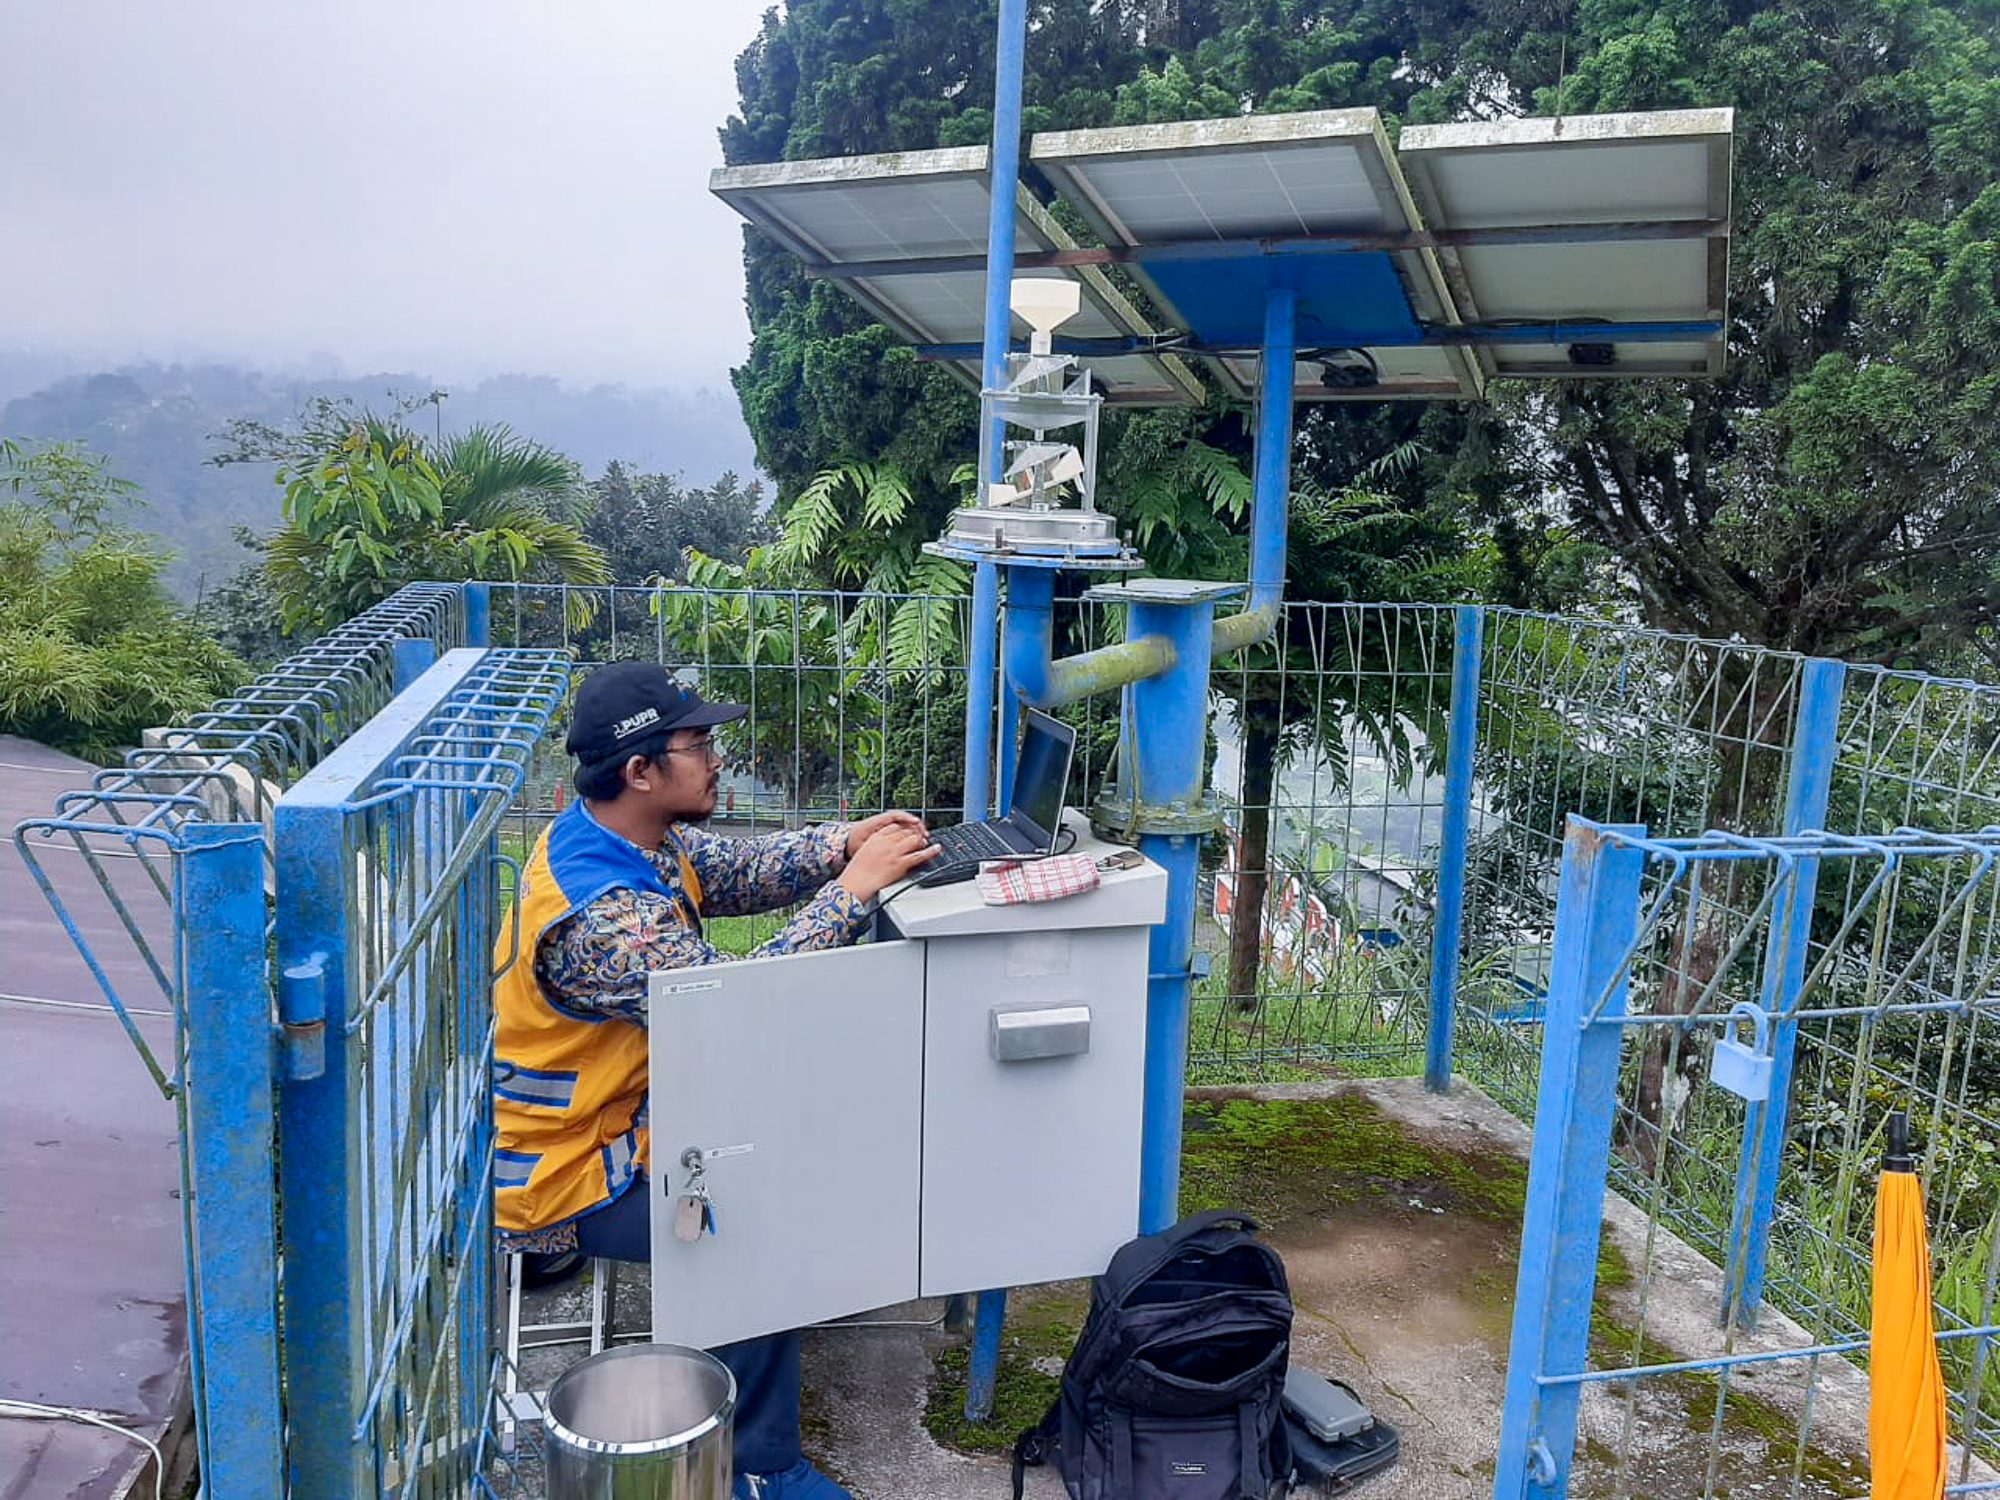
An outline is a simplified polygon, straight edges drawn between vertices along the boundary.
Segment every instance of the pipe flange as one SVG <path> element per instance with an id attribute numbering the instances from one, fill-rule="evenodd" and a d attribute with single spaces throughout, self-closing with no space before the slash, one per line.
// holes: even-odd
<path id="1" fill-rule="evenodd" d="M 1106 830 L 1119 837 L 1134 835 L 1205 835 L 1221 828 L 1224 820 L 1221 806 L 1212 792 L 1204 792 L 1195 799 L 1162 804 L 1141 803 L 1135 808 L 1132 797 L 1116 788 L 1107 788 L 1090 809 L 1089 816 L 1093 827 Z"/>

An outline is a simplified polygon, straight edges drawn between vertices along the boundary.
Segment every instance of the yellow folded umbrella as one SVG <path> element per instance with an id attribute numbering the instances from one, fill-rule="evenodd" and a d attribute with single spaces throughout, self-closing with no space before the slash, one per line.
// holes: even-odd
<path id="1" fill-rule="evenodd" d="M 1930 1256 L 1921 1187 L 1907 1149 L 1907 1124 L 1901 1111 L 1889 1117 L 1889 1145 L 1879 1183 L 1874 1242 L 1870 1371 L 1870 1445 L 1873 1500 L 1936 1500 L 1943 1495 L 1946 1465 L 1946 1399 L 1934 1334 Z"/>

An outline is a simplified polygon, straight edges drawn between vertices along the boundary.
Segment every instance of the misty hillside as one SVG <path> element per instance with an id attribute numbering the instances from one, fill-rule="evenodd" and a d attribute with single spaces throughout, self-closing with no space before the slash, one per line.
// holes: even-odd
<path id="1" fill-rule="evenodd" d="M 231 538 L 236 525 L 266 531 L 278 522 L 280 494 L 268 463 L 217 467 L 208 461 L 224 446 L 219 435 L 237 418 L 282 424 L 314 397 L 346 398 L 387 411 L 398 398 L 421 397 L 437 386 L 416 374 L 378 374 L 355 379 L 299 380 L 224 365 L 141 365 L 65 375 L 0 404 L 0 436 L 27 441 L 76 440 L 109 457 L 113 473 L 138 483 L 143 504 L 126 519 L 158 538 L 177 555 L 166 580 L 186 600 L 226 579 L 248 556 Z M 481 423 L 503 423 L 574 458 L 592 478 L 615 458 L 640 471 L 681 475 L 688 484 L 708 485 L 725 472 L 754 473 L 753 448 L 732 393 L 570 387 L 546 377 L 507 375 L 450 390 L 435 417 L 427 410 L 412 419 L 451 431 Z"/>

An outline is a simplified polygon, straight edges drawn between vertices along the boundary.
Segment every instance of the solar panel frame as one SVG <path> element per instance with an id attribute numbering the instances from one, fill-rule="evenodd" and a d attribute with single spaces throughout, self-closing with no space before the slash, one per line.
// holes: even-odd
<path id="1" fill-rule="evenodd" d="M 1302 239 L 1323 235 L 1415 232 L 1424 229 L 1421 213 L 1400 172 L 1377 110 L 1358 108 L 1036 134 L 1030 142 L 1028 159 L 1108 244 L 1132 248 L 1206 240 Z M 1297 400 L 1477 399 L 1484 394 L 1484 373 L 1476 355 L 1456 347 L 1438 347 L 1428 366 L 1442 368 L 1450 383 L 1443 386 L 1429 368 L 1391 381 L 1388 368 L 1410 364 L 1409 349 L 1362 346 L 1386 372 L 1381 385 L 1357 388 L 1322 384 L 1313 363 L 1301 361 Z M 1417 319 L 1450 328 L 1460 319 L 1433 250 L 1414 248 L 1386 252 Z M 1192 176 L 1221 188 L 1228 214 L 1215 214 L 1212 201 L 1174 212 L 1163 209 L 1164 189 L 1136 193 L 1133 174 L 1142 168 L 1182 184 L 1193 198 Z M 1203 361 L 1223 387 L 1239 398 L 1254 394 L 1256 359 L 1211 355 Z M 1139 259 L 1127 267 L 1163 316 L 1187 321 L 1185 312 Z M 1302 203 L 1308 190 L 1332 181 L 1345 193 Z"/>
<path id="2" fill-rule="evenodd" d="M 977 146 L 716 168 L 709 190 L 803 261 L 810 271 L 898 261 L 906 268 L 893 275 L 842 277 L 837 284 L 875 317 L 917 346 L 977 345 L 983 341 L 986 232 L 991 190 L 988 147 Z M 1199 405 L 1206 393 L 1190 365 L 1172 354 L 1136 353 L 1093 359 L 1089 364 L 1107 403 L 1148 406 Z M 1080 312 L 1061 329 L 1067 336 L 1099 339 L 1150 338 L 1157 332 L 1102 271 L 1089 265 L 1024 272 L 1082 282 Z M 1076 249 L 1076 242 L 1023 185 L 1016 184 L 1016 246 L 1025 253 Z M 972 390 L 981 385 L 981 360 L 977 356 L 943 361 Z M 922 270 L 926 260 L 958 260 L 952 269 Z M 1026 338 L 1027 324 L 1012 319 L 1011 337 Z M 965 269 L 964 257 L 978 257 L 982 268 Z"/>
<path id="3" fill-rule="evenodd" d="M 1609 339 L 1617 362 L 1609 367 L 1579 367 L 1569 359 L 1567 343 L 1482 345 L 1477 356 L 1489 375 L 1514 378 L 1720 377 L 1726 355 L 1727 283 L 1733 113 L 1727 107 L 1406 127 L 1398 140 L 1398 158 L 1421 211 L 1436 228 L 1455 230 L 1562 227 L 1647 223 L 1709 232 L 1561 245 L 1463 244 L 1439 248 L 1438 258 L 1460 312 L 1468 322 L 1717 322 L 1721 331 L 1697 341 L 1638 342 Z"/>

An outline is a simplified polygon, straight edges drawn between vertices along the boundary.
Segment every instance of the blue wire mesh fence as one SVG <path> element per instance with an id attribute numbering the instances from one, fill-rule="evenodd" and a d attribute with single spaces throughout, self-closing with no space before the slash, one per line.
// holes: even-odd
<path id="1" fill-rule="evenodd" d="M 289 1409 L 316 1417 L 293 1425 L 289 1455 L 295 1497 L 467 1495 L 500 1455 L 494 1436 L 491 988 L 502 887 L 496 835 L 567 687 L 567 660 L 553 651 L 450 652 L 286 795 L 276 818 L 278 940 L 283 1015 L 317 1040 L 281 1084 L 286 1393 Z M 500 950 L 519 960 L 519 934 Z"/>
<path id="2" fill-rule="evenodd" d="M 625 658 L 663 661 L 710 695 L 752 705 L 731 746 L 718 821 L 737 832 L 904 805 L 949 822 L 962 805 L 967 602 L 945 597 L 498 585 L 412 588 L 113 771 L 16 836 L 61 911 L 80 886 L 44 873 L 67 857 L 118 917 L 125 952 L 89 955 L 112 1002 L 158 993 L 177 1017 L 175 1056 L 153 1063 L 181 1102 L 193 1176 L 210 1135 L 229 1146 L 280 1129 L 286 1177 L 286 1262 L 345 1268 L 308 1296 L 309 1272 L 284 1307 L 291 1446 L 310 1455 L 299 1492 L 461 1493 L 492 1459 L 485 1330 L 492 1303 L 485 1237 L 482 1040 L 495 859 L 517 858 L 568 796 L 561 671 Z M 1441 1063 L 1530 1116 L 1543 1059 L 1565 817 L 1646 822 L 1658 836 L 1740 838 L 1823 826 L 1850 835 L 2000 822 L 2000 691 L 1611 626 L 1489 609 L 1304 603 L 1288 606 L 1276 640 L 1216 665 L 1212 772 L 1226 826 L 1208 845 L 1197 947 L 1213 956 L 1195 1003 L 1190 1077 L 1215 1082 L 1414 1072 Z M 1853 1244 L 1824 1200 L 1872 1149 L 1861 1123 L 1880 1096 L 1920 1101 L 1946 1244 L 1990 1209 L 1995 1128 L 1991 953 L 1996 912 L 1902 873 L 1886 887 L 1855 858 L 1825 859 L 1809 900 L 1794 903 L 1797 967 L 1824 989 L 1895 982 L 1932 1000 L 1865 1020 L 1797 1017 L 1790 1131 L 1754 1153 L 1702 1081 L 1722 999 L 1767 983 L 1774 884 L 1767 865 L 1717 859 L 1633 971 L 1634 1008 L 1660 1017 L 1630 1049 L 1607 1175 L 1666 1243 L 1752 1282 L 1767 1316 L 1852 1338 Z M 306 1068 L 315 987 L 349 997 L 323 1015 L 323 1074 L 282 1083 L 283 1118 L 199 1119 L 201 1030 L 286 1007 L 286 1069 Z M 277 1212 L 266 1188 L 189 1231 L 198 1352 L 277 1336 L 270 1282 L 259 1318 L 238 1319 L 256 1278 L 224 1274 L 221 1234 Z M 533 686 L 487 684 L 390 745 L 371 722 L 432 655 L 485 637 L 489 594 L 492 639 Z M 369 765 L 347 790 L 308 786 L 287 805 L 321 820 L 288 888 L 272 866 L 272 802 L 343 743 Z M 1088 805 L 1114 770 L 1118 704 L 1095 699 L 1063 711 L 1081 730 L 1071 803 Z M 1959 926 L 1921 949 L 1855 947 L 1891 886 L 1895 916 L 1948 911 Z M 1993 1272 L 1954 1250 L 1938 1293 L 1967 1328 L 1991 1321 Z M 1086 650 L 1123 634 L 1117 610 L 1059 601 L 1058 651 Z M 218 1496 L 271 1454 L 204 1425 L 204 1460 Z M 271 920 L 253 873 L 278 897 L 282 986 L 261 968 Z M 714 924 L 719 945 L 743 952 L 784 917 Z M 250 934 L 232 953 L 210 945 L 205 900 Z M 1972 1371 L 1968 1431 L 1989 1442 L 1988 1375 Z M 1746 1266 L 1745 1212 L 1768 1226 L 1770 1253 Z M 337 1193 L 306 1167 L 342 1139 Z M 253 979 L 232 995 L 204 980 L 226 960 Z M 277 1408 L 259 1386 L 229 1409 Z M 218 1072 L 217 1088 L 259 1087 Z"/>
<path id="3" fill-rule="evenodd" d="M 1820 834 L 1773 840 L 1720 832 L 1675 841 L 1578 822 L 1566 868 L 1548 1021 L 1496 1497 L 1534 1493 L 1737 1495 L 1753 1484 L 1795 1495 L 1861 1494 L 1866 1488 L 1873 1192 L 1889 1112 L 1905 1109 L 1916 1124 L 1933 1251 L 1936 1337 L 1949 1395 L 1953 1494 L 2000 1490 L 2000 1162 L 2000 944 L 2000 831 L 1965 836 L 1901 830 L 1868 839 Z M 1775 1155 L 1761 1149 L 1772 1128 L 1787 1142 Z"/>
<path id="4" fill-rule="evenodd" d="M 395 695 L 399 649 L 450 649 L 468 636 L 467 590 L 420 585 L 358 617 L 184 724 L 163 727 L 150 744 L 58 798 L 52 816 L 24 821 L 13 833 L 17 848 L 163 1093 L 174 1101 L 181 1144 L 181 1191 L 198 1457 L 211 1495 L 269 1495 L 278 1472 L 280 1440 L 271 1048 L 244 1045 L 246 1037 L 271 1037 L 275 1011 L 267 961 L 274 880 L 269 829 L 277 797 Z M 134 1019 L 144 1011 L 171 1016 L 171 1052 L 157 1056 Z"/>

